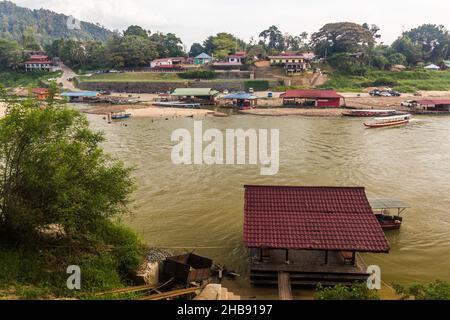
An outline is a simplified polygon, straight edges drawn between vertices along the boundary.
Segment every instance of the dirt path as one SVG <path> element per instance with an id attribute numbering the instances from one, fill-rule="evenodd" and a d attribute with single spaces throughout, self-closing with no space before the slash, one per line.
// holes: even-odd
<path id="1" fill-rule="evenodd" d="M 77 74 L 71 69 L 65 65 L 63 64 L 61 64 L 62 72 L 63 70 L 63 75 L 59 78 L 57 80 L 58 84 L 63 84 L 63 87 L 66 89 L 73 91 L 80 91 L 80 90 L 76 88 L 72 82 L 68 81 L 69 78 L 73 78 L 77 76 Z"/>

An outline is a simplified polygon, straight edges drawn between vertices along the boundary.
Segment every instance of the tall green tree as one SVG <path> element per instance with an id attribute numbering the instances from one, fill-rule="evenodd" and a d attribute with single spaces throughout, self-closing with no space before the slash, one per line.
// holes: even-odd
<path id="1" fill-rule="evenodd" d="M 23 33 L 21 42 L 22 46 L 25 50 L 39 50 L 42 48 L 41 47 L 38 42 L 37 37 L 36 30 L 32 27 L 30 26 L 25 29 Z"/>
<path id="2" fill-rule="evenodd" d="M 3 39 L 0 39 L 0 70 L 14 69 L 18 69 L 23 59 L 21 48 L 17 42 Z"/>
<path id="3" fill-rule="evenodd" d="M 141 27 L 136 25 L 131 25 L 133 26 L 129 26 L 124 32 L 124 36 L 137 36 L 145 38 L 148 38 L 150 32 L 149 32 L 145 30 Z"/>
<path id="4" fill-rule="evenodd" d="M 273 25 L 268 28 L 260 33 L 259 37 L 269 50 L 273 50 L 282 51 L 286 49 L 285 43 L 285 39 L 282 33 L 277 26 Z"/>
<path id="5" fill-rule="evenodd" d="M 42 109 L 32 100 L 21 103 L 12 103 L 8 105 L 6 116 L 0 120 L 0 234 L 15 243 L 26 244 L 39 237 L 39 231 L 51 225 L 61 226 L 69 238 L 88 240 L 96 234 L 97 228 L 113 217 L 119 216 L 128 210 L 126 208 L 133 185 L 129 169 L 119 162 L 106 155 L 99 145 L 104 139 L 102 134 L 91 131 L 86 117 L 77 111 L 63 106 L 50 105 Z"/>
<path id="6" fill-rule="evenodd" d="M 175 34 L 171 33 L 164 34 L 164 33 L 157 32 L 150 36 L 150 40 L 154 45 L 157 52 L 159 58 L 174 57 L 178 57 L 186 55 L 183 48 L 183 44 L 180 38 L 178 38 Z"/>
<path id="7" fill-rule="evenodd" d="M 189 52 L 189 56 L 191 57 L 195 57 L 199 55 L 205 51 L 205 48 L 199 43 L 193 43 Z"/>
<path id="8" fill-rule="evenodd" d="M 323 57 L 327 56 L 328 57 L 338 53 L 349 53 L 366 52 L 368 48 L 373 47 L 375 43 L 375 36 L 371 31 L 359 24 L 348 22 L 343 22 L 339 23 L 330 23 L 325 25 L 317 32 L 312 35 L 311 40 L 317 54 Z"/>
<path id="9" fill-rule="evenodd" d="M 237 38 L 233 35 L 225 32 L 221 32 L 214 36 L 209 37 L 205 40 L 204 45 L 205 51 L 209 54 L 214 55 L 215 58 L 222 59 L 226 58 L 230 54 L 240 51 L 244 50 L 246 46 L 245 42 Z"/>

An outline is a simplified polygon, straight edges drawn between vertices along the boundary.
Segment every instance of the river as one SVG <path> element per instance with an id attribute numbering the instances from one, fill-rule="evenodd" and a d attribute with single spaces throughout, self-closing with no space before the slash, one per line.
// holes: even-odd
<path id="1" fill-rule="evenodd" d="M 194 251 L 210 257 L 243 275 L 240 281 L 247 283 L 247 254 L 243 244 L 243 197 L 245 184 L 297 185 L 308 186 L 365 186 L 369 198 L 394 198 L 402 200 L 412 207 L 405 212 L 403 230 L 386 233 L 393 249 L 389 254 L 364 255 L 366 262 L 381 266 L 383 280 L 387 282 L 424 282 L 439 279 L 450 281 L 450 117 L 417 117 L 409 126 L 380 129 L 364 129 L 360 119 L 288 117 L 233 116 L 226 118 L 208 118 L 203 121 L 204 128 L 230 129 L 243 128 L 280 128 L 280 170 L 277 176 L 260 176 L 260 166 L 179 166 L 172 164 L 170 155 L 174 144 L 170 140 L 172 132 L 179 128 L 193 129 L 193 119 L 188 118 L 167 120 L 129 119 L 126 126 L 119 124 L 108 125 L 100 116 L 89 115 L 92 129 L 105 131 L 107 142 L 103 144 L 106 150 L 135 168 L 135 175 L 138 187 L 131 208 L 132 214 L 125 218 L 125 223 L 138 232 L 149 246 L 170 248 L 176 252 Z"/>

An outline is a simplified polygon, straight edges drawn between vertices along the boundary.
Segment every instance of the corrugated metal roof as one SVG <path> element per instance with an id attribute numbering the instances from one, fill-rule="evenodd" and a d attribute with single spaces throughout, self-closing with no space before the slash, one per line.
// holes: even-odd
<path id="1" fill-rule="evenodd" d="M 201 54 L 195 57 L 198 59 L 211 59 L 212 57 L 205 53 L 201 53 Z"/>
<path id="2" fill-rule="evenodd" d="M 389 252 L 390 247 L 385 235 L 368 202 L 364 188 L 311 187 L 255 186 L 245 186 L 245 204 L 244 241 L 247 247 L 252 248 L 266 247 L 276 249 L 346 251 L 369 252 Z"/>
<path id="3" fill-rule="evenodd" d="M 332 90 L 288 90 L 287 92 L 281 95 L 281 97 L 285 98 L 289 98 L 318 99 L 323 99 L 342 98 L 342 96 L 338 94 L 337 93 L 336 91 Z"/>
<path id="4" fill-rule="evenodd" d="M 78 92 L 65 92 L 61 94 L 61 96 L 66 97 L 95 97 L 99 95 L 99 93 L 97 92 L 85 91 L 82 91 Z"/>
<path id="5" fill-rule="evenodd" d="M 178 88 L 171 94 L 174 96 L 214 96 L 218 94 L 219 92 L 210 88 Z"/>
<path id="6" fill-rule="evenodd" d="M 448 99 L 426 99 L 422 100 L 419 100 L 415 101 L 417 104 L 422 105 L 436 106 L 437 105 L 450 105 L 450 100 Z"/>
<path id="7" fill-rule="evenodd" d="M 234 99 L 241 100 L 253 100 L 257 99 L 257 96 L 243 92 L 243 93 L 230 94 L 222 98 L 229 100 L 236 100 Z"/>

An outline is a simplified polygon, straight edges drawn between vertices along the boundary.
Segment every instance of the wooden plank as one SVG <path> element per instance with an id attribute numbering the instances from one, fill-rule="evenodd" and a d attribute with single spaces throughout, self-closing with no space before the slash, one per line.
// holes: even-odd
<path id="1" fill-rule="evenodd" d="M 153 290 L 157 288 L 157 286 L 142 285 L 144 286 L 139 286 L 126 288 L 113 290 L 104 292 L 97 293 L 96 295 L 99 296 L 111 294 L 119 294 L 132 293 L 145 291 L 149 291 Z"/>
<path id="2" fill-rule="evenodd" d="M 290 277 L 289 273 L 282 272 L 278 272 L 278 277 L 279 297 L 280 300 L 287 301 L 293 300 L 292 294 L 292 290 L 290 281 Z"/>
<path id="3" fill-rule="evenodd" d="M 195 291 L 201 290 L 201 287 L 194 287 L 196 288 L 192 288 L 177 290 L 171 291 L 149 296 L 138 300 L 148 300 L 146 301 L 153 300 L 163 300 L 177 297 L 186 295 L 192 293 L 197 292 Z"/>

